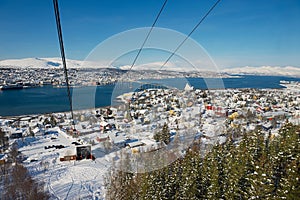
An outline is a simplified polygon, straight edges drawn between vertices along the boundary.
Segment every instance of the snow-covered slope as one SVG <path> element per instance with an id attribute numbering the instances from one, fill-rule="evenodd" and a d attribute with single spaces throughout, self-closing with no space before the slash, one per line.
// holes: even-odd
<path id="1" fill-rule="evenodd" d="M 14 59 L 4 60 L 0 61 L 0 68 L 8 67 L 15 68 L 60 68 L 62 67 L 62 63 L 61 58 L 25 58 L 23 59 Z M 107 68 L 107 66 L 104 66 L 100 63 L 88 61 L 83 61 L 67 59 L 67 67 L 70 68 Z"/>
<path id="2" fill-rule="evenodd" d="M 280 67 L 276 66 L 269 66 L 253 67 L 245 66 L 247 67 L 235 68 L 227 68 L 222 70 L 222 72 L 232 74 L 241 74 L 264 75 L 285 76 L 300 77 L 300 68 L 291 66 Z M 62 68 L 62 63 L 61 58 L 25 58 L 23 59 L 18 59 L 0 60 L 0 68 Z M 111 67 L 99 62 L 85 61 L 67 59 L 67 67 L 70 68 L 113 68 Z M 175 63 L 169 62 L 165 66 L 162 70 L 178 71 L 182 72 L 195 71 L 201 71 L 201 66 L 196 69 L 191 66 L 184 66 Z M 158 62 L 154 62 L 145 64 L 135 65 L 132 70 L 160 70 L 161 66 L 164 63 Z M 117 67 L 120 69 L 127 70 L 132 67 L 128 65 L 127 65 Z"/>
<path id="3" fill-rule="evenodd" d="M 3 67 L 12 67 L 29 68 L 43 68 L 56 67 L 60 67 L 61 63 L 53 60 L 48 60 L 37 58 L 26 58 L 24 59 L 14 59 L 4 60 L 0 61 L 0 66 Z"/>
<path id="4" fill-rule="evenodd" d="M 19 149 L 26 159 L 23 163 L 27 168 L 32 176 L 37 180 L 45 183 L 45 188 L 51 196 L 51 199 L 96 199 L 103 200 L 105 195 L 105 176 L 111 166 L 111 160 L 113 157 L 113 153 L 105 154 L 102 144 L 93 145 L 92 152 L 96 159 L 96 160 L 67 161 L 61 163 L 60 159 L 61 155 L 64 155 L 75 150 L 76 146 L 70 142 L 77 141 L 58 128 L 57 127 L 50 130 L 59 132 L 55 140 L 51 135 L 32 137 L 25 137 L 23 141 L 19 139 L 15 140 L 19 144 Z M 51 146 L 53 145 L 62 145 L 66 148 L 59 149 L 53 148 L 45 149 L 46 146 Z"/>
<path id="5" fill-rule="evenodd" d="M 261 75 L 268 75 L 281 76 L 285 76 L 300 77 L 300 68 L 291 66 L 280 67 L 276 66 L 270 66 L 252 67 L 247 66 L 245 67 L 239 68 L 235 68 L 225 69 L 221 71 L 232 74 L 242 74 Z"/>
<path id="6" fill-rule="evenodd" d="M 22 59 L 14 59 L 4 60 L 0 61 L 0 68 L 8 68 L 6 67 L 13 68 L 60 68 L 62 67 L 62 63 L 61 58 L 26 58 Z M 104 65 L 102 64 L 104 63 L 89 61 L 84 61 L 67 59 L 67 67 L 70 68 L 113 68 L 115 67 Z M 149 63 L 137 65 L 133 66 L 133 70 L 160 70 L 163 63 L 164 62 L 151 62 L 153 63 Z M 178 71 L 198 71 L 192 67 L 193 66 L 185 67 L 184 67 L 180 65 L 169 62 L 164 66 L 163 70 Z M 123 65 L 125 66 L 121 66 L 117 67 L 117 68 L 125 70 L 131 69 L 131 65 Z"/>
<path id="7" fill-rule="evenodd" d="M 163 67 L 162 66 L 164 62 L 151 62 L 149 63 L 142 64 L 136 65 L 134 65 L 133 70 L 140 70 L 138 71 L 147 70 L 160 70 L 175 71 L 179 71 L 183 72 L 190 71 L 197 71 L 197 69 L 191 67 L 185 67 L 169 62 Z M 123 65 L 125 66 L 120 66 L 120 69 L 124 70 L 128 70 L 131 69 L 131 65 Z"/>

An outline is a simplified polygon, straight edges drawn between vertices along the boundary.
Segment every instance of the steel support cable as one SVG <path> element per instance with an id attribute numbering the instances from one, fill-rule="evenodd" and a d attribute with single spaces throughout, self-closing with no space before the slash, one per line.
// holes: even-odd
<path id="1" fill-rule="evenodd" d="M 69 103 L 71 114 L 73 128 L 75 129 L 74 118 L 72 102 L 72 100 L 69 83 L 68 74 L 66 63 L 64 47 L 62 33 L 59 11 L 58 0 L 53 0 L 55 15 L 56 19 L 56 23 L 58 35 L 60 47 L 61 56 L 63 65 L 64 73 L 67 89 L 67 91 Z"/>
<path id="2" fill-rule="evenodd" d="M 160 10 L 155 19 L 155 20 L 152 25 L 148 33 L 147 34 L 147 35 L 140 48 L 131 66 L 129 71 L 133 68 L 141 52 L 144 47 L 144 46 L 148 39 L 153 29 L 161 14 L 168 0 L 165 0 Z"/>
<path id="3" fill-rule="evenodd" d="M 185 38 L 177 47 L 167 59 L 164 63 L 160 68 L 159 70 L 161 70 L 169 61 L 175 54 L 179 49 L 186 41 L 199 26 L 212 11 L 218 4 L 221 0 L 217 0 L 215 3 L 207 12 L 200 20 L 192 30 Z"/>

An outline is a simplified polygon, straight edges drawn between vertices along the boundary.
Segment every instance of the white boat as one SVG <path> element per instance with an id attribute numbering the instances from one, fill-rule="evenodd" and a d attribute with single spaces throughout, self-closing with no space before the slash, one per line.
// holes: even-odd
<path id="1" fill-rule="evenodd" d="M 0 86 L 0 90 L 6 90 L 19 89 L 23 89 L 23 85 L 17 84 L 10 84 L 8 85 L 4 85 Z"/>

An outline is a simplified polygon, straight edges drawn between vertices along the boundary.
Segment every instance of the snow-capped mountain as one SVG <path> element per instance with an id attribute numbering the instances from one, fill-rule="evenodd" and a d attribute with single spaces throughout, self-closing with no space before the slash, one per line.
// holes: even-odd
<path id="1" fill-rule="evenodd" d="M 230 68 L 224 69 L 221 71 L 226 73 L 233 74 L 239 74 L 258 75 L 266 75 L 279 76 L 283 76 L 300 77 L 300 68 L 291 66 L 280 67 L 278 66 L 269 66 L 253 67 L 245 66 L 247 67 L 235 68 Z"/>
<path id="2" fill-rule="evenodd" d="M 245 66 L 247 67 L 235 68 L 226 68 L 219 71 L 221 72 L 231 74 L 271 75 L 276 76 L 283 76 L 300 77 L 300 68 L 291 66 L 280 67 L 278 66 L 269 66 L 253 67 Z M 23 59 L 18 59 L 0 60 L 0 68 L 62 68 L 62 63 L 61 58 L 25 58 Z M 67 67 L 70 68 L 116 68 L 100 62 L 88 61 L 75 60 L 67 59 Z M 170 62 L 162 69 L 167 70 L 183 72 L 194 71 L 201 71 L 201 68 L 197 68 L 182 66 L 178 64 Z M 160 62 L 153 62 L 144 64 L 136 65 L 131 69 L 135 70 L 160 70 L 162 63 Z M 129 65 L 115 67 L 120 69 L 127 70 L 132 67 Z"/>
<path id="3" fill-rule="evenodd" d="M 5 68 L 9 67 L 14 68 L 60 68 L 62 67 L 62 63 L 61 58 L 26 58 L 22 59 L 14 59 L 4 60 L 0 61 L 0 68 Z M 67 59 L 67 67 L 70 68 L 107 68 L 107 66 L 104 66 L 100 63 L 89 61 L 83 61 Z"/>
<path id="4" fill-rule="evenodd" d="M 4 60 L 0 61 L 0 68 L 60 68 L 62 67 L 62 63 L 61 58 L 25 58 L 23 59 L 14 59 Z M 131 65 L 120 65 L 117 67 L 109 66 L 109 64 L 102 64 L 105 62 L 84 61 L 67 59 L 67 67 L 70 68 L 118 68 L 124 70 L 126 70 L 131 69 Z M 133 70 L 160 70 L 163 63 L 164 62 L 150 62 L 152 63 L 141 64 L 137 65 L 139 64 L 134 65 Z M 185 71 L 195 71 L 195 69 L 191 67 L 186 67 L 170 62 L 164 66 L 163 70 L 178 71 L 182 72 Z"/>

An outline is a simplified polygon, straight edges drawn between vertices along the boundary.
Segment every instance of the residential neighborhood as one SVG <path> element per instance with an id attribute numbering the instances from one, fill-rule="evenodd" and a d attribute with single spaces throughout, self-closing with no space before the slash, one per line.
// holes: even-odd
<path id="1" fill-rule="evenodd" d="M 126 161 L 126 167 L 122 170 L 134 172 L 142 172 L 159 168 L 172 163 L 177 159 L 185 155 L 190 146 L 198 144 L 203 157 L 216 145 L 231 140 L 234 144 L 238 144 L 242 136 L 254 130 L 260 130 L 264 137 L 277 137 L 282 126 L 287 123 L 299 124 L 300 110 L 299 82 L 284 82 L 285 89 L 225 89 L 205 90 L 195 89 L 187 83 L 183 90 L 159 87 L 142 88 L 130 93 L 125 93 L 117 98 L 123 102 L 118 105 L 86 110 L 80 110 L 74 111 L 74 120 L 69 112 L 11 117 L 0 117 L 1 137 L 1 164 L 12 162 L 9 149 L 16 144 L 19 150 L 18 159 L 26 165 L 32 174 L 38 173 L 42 170 L 48 170 L 49 186 L 54 187 L 59 181 L 50 177 L 52 171 L 63 167 L 66 173 L 82 164 L 88 169 L 91 165 L 81 160 L 89 160 L 94 163 L 92 169 L 98 169 L 101 165 L 101 174 L 105 173 L 112 165 L 123 166 L 125 161 L 121 156 L 125 154 L 131 162 Z M 97 179 L 99 183 L 97 191 L 104 190 L 104 178 Z M 152 159 L 153 155 L 164 161 L 162 166 Z M 43 168 L 36 168 L 36 163 L 40 163 Z"/>
<path id="2" fill-rule="evenodd" d="M 90 68 L 81 66 L 76 68 L 70 68 L 68 71 L 69 80 L 69 84 L 74 87 L 78 86 L 105 85 L 115 84 L 120 79 L 125 82 L 130 82 L 143 79 L 142 77 L 147 77 L 147 79 L 158 79 L 192 77 L 230 77 L 230 75 L 223 73 L 214 72 L 206 71 L 183 72 L 173 71 L 165 71 L 163 70 L 158 73 L 153 70 L 132 70 L 130 71 L 117 68 Z M 51 86 L 56 87 L 66 87 L 65 81 L 64 74 L 61 68 L 22 68 L 12 67 L 14 68 L 6 67 L 0 67 L 0 90 L 15 89 L 19 89 L 37 87 L 53 85 Z"/>
<path id="3" fill-rule="evenodd" d="M 239 136 L 233 133 L 244 133 L 259 128 L 266 132 L 276 135 L 277 131 L 282 125 L 288 121 L 298 124 L 300 113 L 300 98 L 298 90 L 292 88 L 299 87 L 298 83 L 287 84 L 287 89 L 235 89 L 213 90 L 205 90 L 193 89 L 188 83 L 183 91 L 172 89 L 161 89 L 151 88 L 122 95 L 123 104 L 117 107 L 108 107 L 89 110 L 75 111 L 74 126 L 73 128 L 70 113 L 58 113 L 39 115 L 8 117 L 1 117 L 0 122 L 1 130 L 4 132 L 6 137 L 12 139 L 47 135 L 53 129 L 59 129 L 72 137 L 85 138 L 90 138 L 84 142 L 93 144 L 108 140 L 114 145 L 127 144 L 131 141 L 140 141 L 142 145 L 152 144 L 156 142 L 153 138 L 155 132 L 159 132 L 165 123 L 168 125 L 169 131 L 173 133 L 171 139 L 177 135 L 184 134 L 188 126 L 192 131 L 194 135 L 200 134 L 214 140 L 219 140 L 222 135 L 233 137 L 232 139 L 238 139 Z M 216 129 L 216 125 L 220 126 Z"/>

